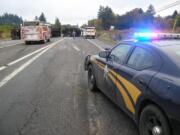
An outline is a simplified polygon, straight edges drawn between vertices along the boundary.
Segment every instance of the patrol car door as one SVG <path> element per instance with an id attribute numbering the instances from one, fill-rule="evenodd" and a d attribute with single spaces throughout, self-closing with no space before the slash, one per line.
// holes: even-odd
<path id="1" fill-rule="evenodd" d="M 115 70 L 119 75 L 118 79 L 119 81 L 123 87 L 128 97 L 128 100 L 132 103 L 130 103 L 132 107 L 128 109 L 131 111 L 133 111 L 133 106 L 135 110 L 135 105 L 137 101 L 137 95 L 139 95 L 146 91 L 147 88 L 149 83 L 153 76 L 157 73 L 161 66 L 161 60 L 159 56 L 149 48 L 149 49 L 145 47 L 146 48 L 140 47 L 135 47 L 131 54 L 127 57 L 129 57 L 124 65 L 117 68 Z M 122 97 L 120 97 L 117 93 L 117 99 L 118 101 L 122 101 Z M 125 106 L 127 110 L 127 106 L 123 105 L 124 106 Z M 124 102 L 126 102 L 125 99 Z M 123 103 L 126 104 L 128 103 Z"/>
<path id="2" fill-rule="evenodd" d="M 104 89 L 106 94 L 116 103 L 117 103 L 116 95 L 116 91 L 119 91 L 117 87 L 117 78 L 116 74 L 112 74 L 112 70 L 113 71 L 118 67 L 122 65 L 126 57 L 130 50 L 131 50 L 132 46 L 128 45 L 125 45 L 121 44 L 123 45 L 119 45 L 112 49 L 110 53 L 109 57 L 106 62 L 106 65 L 104 69 Z"/>

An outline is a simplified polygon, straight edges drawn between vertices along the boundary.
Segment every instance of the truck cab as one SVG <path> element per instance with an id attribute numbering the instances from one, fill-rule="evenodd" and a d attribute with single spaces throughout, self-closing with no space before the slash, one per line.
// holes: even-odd
<path id="1" fill-rule="evenodd" d="M 95 39 L 96 35 L 96 31 L 95 27 L 85 27 L 87 28 L 83 29 L 83 34 L 82 34 L 84 38 L 87 38 L 85 39 L 90 38 L 91 38 Z"/>

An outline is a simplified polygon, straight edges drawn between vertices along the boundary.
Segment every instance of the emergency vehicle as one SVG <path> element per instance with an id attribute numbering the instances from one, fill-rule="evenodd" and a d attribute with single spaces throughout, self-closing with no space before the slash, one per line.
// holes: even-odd
<path id="1" fill-rule="evenodd" d="M 140 135 L 180 135 L 180 34 L 164 33 L 147 33 L 138 33 L 134 34 L 135 40 L 123 41 L 116 46 L 111 49 L 100 52 L 99 55 L 88 55 L 85 60 L 85 70 L 88 71 L 88 86 L 89 90 L 93 91 L 100 90 L 108 97 L 119 107 L 133 119 L 139 128 Z"/>
<path id="2" fill-rule="evenodd" d="M 51 25 L 48 23 L 43 22 L 39 21 L 26 21 L 28 22 L 24 22 L 21 28 L 21 37 L 25 42 L 27 44 L 31 42 L 32 41 L 39 41 L 43 43 L 47 42 L 45 41 L 49 42 L 51 37 Z"/>
<path id="3" fill-rule="evenodd" d="M 96 36 L 96 31 L 95 27 L 86 27 L 82 30 L 82 34 L 84 38 L 95 38 Z"/>

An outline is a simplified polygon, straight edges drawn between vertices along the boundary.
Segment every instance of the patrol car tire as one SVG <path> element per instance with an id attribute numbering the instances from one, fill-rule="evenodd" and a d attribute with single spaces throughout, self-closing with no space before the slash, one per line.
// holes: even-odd
<path id="1" fill-rule="evenodd" d="M 93 69 L 91 65 L 88 67 L 88 88 L 89 90 L 94 92 L 97 91 L 96 81 Z"/>
<path id="2" fill-rule="evenodd" d="M 167 119 L 161 110 L 157 107 L 153 105 L 148 105 L 150 106 L 145 107 L 142 112 L 140 118 L 139 125 L 139 129 L 140 135 L 171 135 L 170 131 L 170 127 Z"/>

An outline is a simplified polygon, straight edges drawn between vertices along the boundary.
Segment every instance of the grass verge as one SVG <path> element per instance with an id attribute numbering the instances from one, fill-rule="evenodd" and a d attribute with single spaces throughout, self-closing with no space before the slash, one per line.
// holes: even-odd
<path id="1" fill-rule="evenodd" d="M 7 39 L 11 37 L 11 30 L 13 27 L 14 26 L 6 25 L 0 25 L 0 39 Z"/>

